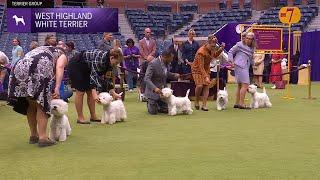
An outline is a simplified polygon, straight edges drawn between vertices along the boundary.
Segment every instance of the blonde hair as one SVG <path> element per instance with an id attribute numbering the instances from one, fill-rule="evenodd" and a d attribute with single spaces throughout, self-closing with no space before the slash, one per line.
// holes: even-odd
<path id="1" fill-rule="evenodd" d="M 254 37 L 253 38 L 251 45 L 252 46 L 248 46 L 254 49 L 256 49 L 256 40 L 255 36 L 253 32 L 245 32 L 247 33 L 243 33 L 242 38 L 242 42 L 244 42 L 246 37 L 250 36 Z"/>
<path id="2" fill-rule="evenodd" d="M 194 29 L 190 29 L 188 32 L 188 36 L 190 34 L 194 34 L 195 36 L 196 33 Z"/>
<path id="3" fill-rule="evenodd" d="M 121 53 L 120 49 L 111 49 L 109 54 L 110 58 L 112 56 L 116 59 L 117 59 L 118 62 L 122 62 L 124 58 L 122 52 Z"/>
<path id="4" fill-rule="evenodd" d="M 113 40 L 113 44 L 114 46 L 119 45 L 117 46 L 121 47 L 121 41 L 119 39 L 115 39 Z"/>
<path id="5" fill-rule="evenodd" d="M 213 34 L 209 34 L 208 37 L 208 41 L 213 40 L 211 39 L 215 38 L 217 37 Z"/>

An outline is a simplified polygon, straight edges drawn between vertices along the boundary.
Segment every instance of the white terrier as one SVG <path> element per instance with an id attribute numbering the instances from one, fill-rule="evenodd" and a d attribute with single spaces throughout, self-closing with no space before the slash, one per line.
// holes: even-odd
<path id="1" fill-rule="evenodd" d="M 17 27 L 20 21 L 25 27 L 25 22 L 23 16 L 20 18 L 16 15 L 15 16 L 14 14 L 13 19 L 15 19 L 16 25 Z"/>
<path id="2" fill-rule="evenodd" d="M 281 69 L 283 70 L 287 70 L 287 61 L 289 61 L 285 58 L 284 57 L 281 61 Z"/>
<path id="3" fill-rule="evenodd" d="M 217 106 L 217 110 L 225 110 L 228 103 L 228 93 L 225 87 L 224 90 L 219 90 L 217 94 L 217 98 L 216 102 Z"/>
<path id="4" fill-rule="evenodd" d="M 51 102 L 51 110 L 52 118 L 50 126 L 51 130 L 49 135 L 50 139 L 54 140 L 65 141 L 67 138 L 71 133 L 71 127 L 67 116 L 66 115 L 67 111 L 68 113 L 68 104 L 64 101 L 60 99 L 53 99 Z"/>
<path id="5" fill-rule="evenodd" d="M 173 90 L 169 88 L 163 88 L 162 90 L 162 94 L 163 94 L 162 98 L 164 98 L 168 104 L 168 114 L 173 116 L 180 112 L 184 113 L 185 114 L 189 114 L 189 115 L 193 113 L 193 111 L 191 107 L 191 102 L 188 97 L 190 90 L 190 89 L 187 90 L 186 95 L 185 97 L 175 97 L 173 94 Z"/>
<path id="6" fill-rule="evenodd" d="M 267 94 L 266 93 L 265 86 L 263 89 L 263 93 L 261 93 L 257 92 L 257 86 L 253 84 L 252 84 L 248 86 L 248 91 L 252 96 L 252 101 L 250 107 L 253 108 L 261 108 L 265 107 L 269 108 L 273 106 L 272 105 Z"/>
<path id="7" fill-rule="evenodd" d="M 114 124 L 117 121 L 124 121 L 127 117 L 127 115 L 124 104 L 123 104 L 122 100 L 117 100 L 113 101 L 113 97 L 108 93 L 104 92 L 99 94 L 99 100 L 103 106 L 103 111 L 101 121 L 102 124 L 106 124 L 106 123 L 110 124 Z M 122 94 L 121 92 L 120 95 Z"/>

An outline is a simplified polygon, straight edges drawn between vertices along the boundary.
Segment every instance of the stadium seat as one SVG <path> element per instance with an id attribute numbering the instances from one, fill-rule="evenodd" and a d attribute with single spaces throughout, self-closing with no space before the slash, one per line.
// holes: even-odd
<path id="1" fill-rule="evenodd" d="M 302 4 L 302 0 L 294 0 L 294 3 L 292 3 L 296 6 L 297 5 L 301 5 Z"/>

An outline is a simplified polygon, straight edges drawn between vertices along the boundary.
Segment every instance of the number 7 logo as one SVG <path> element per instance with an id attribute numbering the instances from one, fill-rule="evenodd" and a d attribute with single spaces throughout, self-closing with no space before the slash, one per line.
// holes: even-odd
<path id="1" fill-rule="evenodd" d="M 281 9 L 279 13 L 279 18 L 282 23 L 287 23 L 291 24 L 292 23 L 296 23 L 300 21 L 301 15 L 299 8 L 295 7 L 285 7 L 281 8 Z"/>

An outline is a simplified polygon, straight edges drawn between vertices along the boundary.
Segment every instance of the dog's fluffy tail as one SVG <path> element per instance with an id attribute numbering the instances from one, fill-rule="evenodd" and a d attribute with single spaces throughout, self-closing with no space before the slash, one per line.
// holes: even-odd
<path id="1" fill-rule="evenodd" d="M 263 89 L 263 93 L 266 93 L 266 90 L 264 86 Z"/>
<path id="2" fill-rule="evenodd" d="M 186 93 L 186 96 L 184 96 L 188 98 L 190 90 L 189 88 Z"/>

